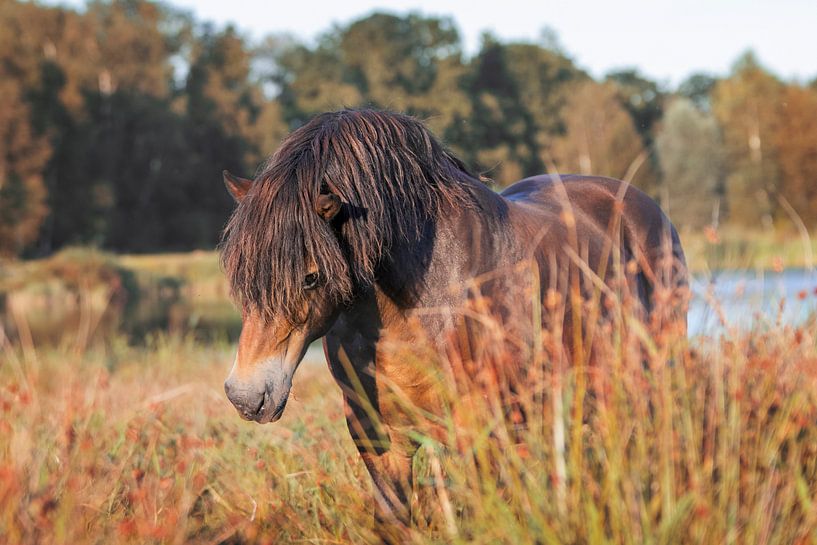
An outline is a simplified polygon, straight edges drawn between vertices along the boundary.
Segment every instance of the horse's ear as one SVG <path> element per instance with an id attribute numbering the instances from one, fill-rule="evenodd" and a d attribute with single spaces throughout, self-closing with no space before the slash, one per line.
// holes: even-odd
<path id="1" fill-rule="evenodd" d="M 341 208 L 341 201 L 335 194 L 329 193 L 323 193 L 318 196 L 316 203 L 316 212 L 326 221 L 330 221 L 337 215 Z"/>
<path id="2" fill-rule="evenodd" d="M 223 176 L 224 182 L 229 192 L 236 202 L 240 203 L 246 195 L 250 188 L 253 181 L 233 175 L 226 170 L 223 170 Z"/>

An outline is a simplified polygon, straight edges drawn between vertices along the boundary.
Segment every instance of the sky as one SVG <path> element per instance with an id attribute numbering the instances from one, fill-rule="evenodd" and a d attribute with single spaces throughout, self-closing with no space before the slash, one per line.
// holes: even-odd
<path id="1" fill-rule="evenodd" d="M 452 16 L 460 30 L 467 55 L 478 51 L 481 34 L 487 30 L 504 40 L 540 41 L 544 27 L 555 31 L 564 50 L 578 65 L 597 77 L 615 69 L 634 67 L 667 86 L 677 85 L 693 72 L 706 72 L 718 75 L 726 74 L 737 57 L 749 48 L 753 49 L 763 65 L 782 78 L 809 81 L 817 77 L 817 0 L 547 0 L 533 1 L 511 0 L 398 0 L 375 2 L 366 0 L 170 0 L 171 4 L 192 11 L 198 20 L 209 20 L 219 24 L 232 23 L 249 37 L 256 39 L 270 33 L 290 33 L 307 42 L 334 24 L 345 24 L 378 9 L 400 14 L 415 10 L 425 15 Z M 80 5 L 80 0 L 66 0 L 69 4 Z"/>

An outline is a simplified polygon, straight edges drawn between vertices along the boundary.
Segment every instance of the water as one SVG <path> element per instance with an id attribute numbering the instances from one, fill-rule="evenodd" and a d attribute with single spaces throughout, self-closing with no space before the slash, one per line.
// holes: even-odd
<path id="1" fill-rule="evenodd" d="M 690 336 L 717 335 L 733 328 L 742 331 L 773 326 L 779 323 L 786 325 L 800 325 L 811 315 L 817 314 L 817 270 L 790 269 L 783 272 L 723 271 L 707 276 L 695 274 L 691 280 L 692 296 L 688 318 Z M 240 316 L 226 297 L 220 298 L 182 297 L 180 291 L 164 289 L 158 290 L 142 290 L 126 304 L 117 304 L 105 296 L 92 300 L 90 306 L 94 338 L 101 338 L 117 333 L 124 333 L 134 342 L 141 342 L 148 333 L 159 331 L 191 332 L 203 339 L 221 339 L 236 340 L 241 326 Z M 75 337 L 80 329 L 80 308 L 77 297 L 59 291 L 52 294 L 11 294 L 5 302 L 0 298 L 0 325 L 14 338 L 16 322 L 7 310 L 14 303 L 21 310 L 36 344 L 62 341 L 66 335 Z M 323 359 L 318 346 L 309 353 L 310 359 Z"/>
<path id="2" fill-rule="evenodd" d="M 688 319 L 690 335 L 717 335 L 732 327 L 742 331 L 772 326 L 778 323 L 795 326 L 801 324 L 811 315 L 817 314 L 817 270 L 791 269 L 778 273 L 767 271 L 726 271 L 714 273 L 710 276 L 694 275 L 691 281 L 692 297 Z M 722 315 L 726 324 L 720 320 Z"/>

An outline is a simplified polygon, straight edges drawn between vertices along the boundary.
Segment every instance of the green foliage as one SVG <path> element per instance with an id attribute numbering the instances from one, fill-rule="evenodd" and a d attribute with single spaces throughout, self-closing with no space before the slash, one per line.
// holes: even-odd
<path id="1" fill-rule="evenodd" d="M 327 110 L 367 105 L 407 112 L 428 119 L 431 127 L 441 132 L 458 116 L 467 115 L 469 102 L 457 83 L 463 72 L 458 31 L 450 19 L 419 16 L 412 14 L 403 17 L 377 12 L 367 17 L 353 22 L 347 27 L 338 27 L 323 35 L 314 50 L 300 44 L 287 48 L 280 54 L 277 72 L 273 76 L 280 87 L 280 98 L 285 116 L 291 123 L 300 124 L 313 115 Z"/>
<path id="2" fill-rule="evenodd" d="M 691 75 L 680 84 L 677 91 L 678 95 L 691 101 L 698 109 L 708 112 L 711 110 L 711 94 L 719 79 L 708 74 L 701 73 L 697 73 Z"/>
<path id="3" fill-rule="evenodd" d="M 656 140 L 656 148 L 663 171 L 663 189 L 660 193 L 664 207 L 668 211 L 673 222 L 682 227 L 699 228 L 709 224 L 716 224 L 722 195 L 722 161 L 723 157 L 721 137 L 716 121 L 711 115 L 701 112 L 689 100 L 680 98 L 669 105 Z"/>
<path id="4" fill-rule="evenodd" d="M 503 185 L 507 185 L 525 176 L 543 172 L 546 166 L 546 156 L 554 138 L 564 131 L 561 115 L 568 83 L 583 76 L 563 54 L 532 44 L 519 43 L 503 44 L 486 34 L 479 53 L 469 64 L 461 82 L 471 102 L 470 116 L 458 121 L 446 134 L 452 144 L 464 152 L 464 158 Z"/>
<path id="5" fill-rule="evenodd" d="M 661 90 L 656 82 L 646 78 L 633 69 L 610 72 L 605 79 L 613 84 L 617 95 L 622 105 L 632 117 L 634 126 L 644 140 L 645 146 L 649 146 L 652 142 L 654 126 L 663 114 L 663 105 L 666 95 Z"/>

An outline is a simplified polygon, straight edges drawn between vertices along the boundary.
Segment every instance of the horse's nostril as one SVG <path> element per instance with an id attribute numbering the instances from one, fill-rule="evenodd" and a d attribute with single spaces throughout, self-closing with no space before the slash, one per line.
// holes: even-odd
<path id="1" fill-rule="evenodd" d="M 246 415 L 249 411 L 247 400 L 241 389 L 236 387 L 233 381 L 227 380 L 224 384 L 224 390 L 228 399 L 241 413 Z"/>
<path id="2" fill-rule="evenodd" d="M 266 397 L 265 393 L 258 393 L 241 383 L 228 379 L 224 384 L 224 390 L 229 400 L 238 411 L 241 416 L 248 420 L 258 420 L 264 412 Z"/>

